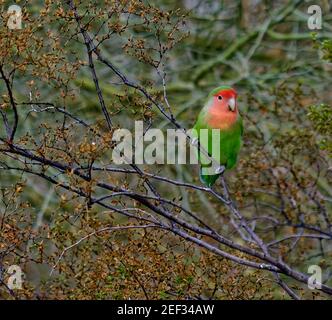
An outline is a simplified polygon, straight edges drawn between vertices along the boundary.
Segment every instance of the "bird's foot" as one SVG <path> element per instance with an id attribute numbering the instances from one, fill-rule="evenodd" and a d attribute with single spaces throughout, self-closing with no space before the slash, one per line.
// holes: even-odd
<path id="1" fill-rule="evenodd" d="M 216 169 L 215 174 L 223 174 L 225 170 L 225 166 L 221 166 Z"/>
<path id="2" fill-rule="evenodd" d="M 192 145 L 197 146 L 198 144 L 198 138 L 194 137 L 193 139 L 192 137 L 191 143 Z"/>

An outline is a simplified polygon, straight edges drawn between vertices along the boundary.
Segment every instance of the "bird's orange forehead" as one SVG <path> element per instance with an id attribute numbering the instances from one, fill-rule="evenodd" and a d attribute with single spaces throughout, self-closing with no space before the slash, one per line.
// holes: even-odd
<path id="1" fill-rule="evenodd" d="M 221 95 L 226 98 L 232 98 L 237 97 L 237 94 L 235 90 L 233 89 L 222 89 L 214 96 Z"/>

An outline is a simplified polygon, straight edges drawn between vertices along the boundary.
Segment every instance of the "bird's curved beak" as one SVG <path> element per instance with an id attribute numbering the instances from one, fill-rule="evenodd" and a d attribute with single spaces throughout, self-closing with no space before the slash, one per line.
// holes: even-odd
<path id="1" fill-rule="evenodd" d="M 236 101 L 235 103 L 235 98 L 232 98 L 228 100 L 228 106 L 230 111 L 235 111 Z"/>

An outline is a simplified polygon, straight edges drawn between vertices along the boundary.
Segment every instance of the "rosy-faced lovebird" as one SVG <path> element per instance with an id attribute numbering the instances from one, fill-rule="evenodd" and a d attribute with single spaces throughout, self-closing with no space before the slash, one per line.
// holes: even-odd
<path id="1" fill-rule="evenodd" d="M 214 161 L 213 162 L 219 164 L 213 166 L 206 156 L 203 160 L 204 153 L 199 152 L 198 157 L 200 164 L 200 177 L 202 182 L 210 188 L 223 172 L 219 168 L 230 169 L 236 164 L 239 151 L 242 143 L 243 127 L 243 122 L 238 110 L 237 101 L 237 94 L 235 90 L 228 86 L 220 86 L 211 91 L 205 104 L 199 115 L 193 131 L 193 135 L 199 142 L 199 149 L 203 149 Z"/>

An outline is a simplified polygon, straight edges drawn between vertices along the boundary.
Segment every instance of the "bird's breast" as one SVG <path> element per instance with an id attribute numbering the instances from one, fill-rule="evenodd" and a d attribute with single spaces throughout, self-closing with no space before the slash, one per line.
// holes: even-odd
<path id="1" fill-rule="evenodd" d="M 207 114 L 206 115 L 207 124 L 212 128 L 224 130 L 226 130 L 232 127 L 236 122 L 238 117 L 238 113 L 236 112 L 231 112 L 229 111 L 225 112 L 221 112 L 212 108 L 211 108 Z"/>

